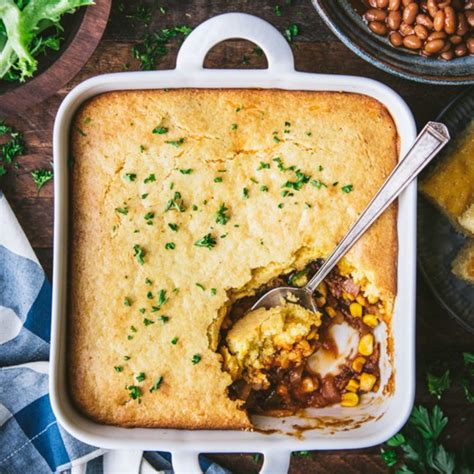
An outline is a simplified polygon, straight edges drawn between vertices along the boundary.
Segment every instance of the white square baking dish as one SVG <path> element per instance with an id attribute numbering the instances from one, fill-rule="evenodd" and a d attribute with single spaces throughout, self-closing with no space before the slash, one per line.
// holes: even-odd
<path id="1" fill-rule="evenodd" d="M 171 451 L 173 458 L 173 467 L 177 473 L 199 472 L 198 454 L 206 452 L 259 452 L 264 454 L 263 473 L 287 473 L 291 451 L 302 450 L 362 448 L 382 442 L 399 430 L 409 415 L 413 404 L 415 383 L 415 300 L 416 182 L 412 183 L 400 197 L 398 215 L 398 291 L 392 326 L 393 346 L 393 368 L 387 356 L 382 362 L 384 378 L 392 374 L 396 386 L 390 395 L 376 394 L 370 402 L 351 409 L 335 407 L 310 410 L 306 418 L 293 417 L 284 419 L 253 418 L 259 428 L 276 430 L 269 434 L 258 432 L 124 428 L 97 424 L 80 414 L 69 401 L 66 380 L 67 271 L 68 255 L 68 179 L 69 129 L 76 110 L 86 100 L 98 94 L 116 90 L 171 88 L 254 88 L 323 91 L 343 91 L 368 95 L 379 101 L 388 109 L 396 124 L 400 141 L 400 157 L 406 153 L 415 139 L 416 129 L 413 117 L 405 102 L 391 89 L 380 83 L 366 78 L 296 72 L 291 48 L 278 31 L 265 21 L 247 14 L 231 13 L 215 17 L 203 23 L 188 36 L 178 53 L 176 70 L 120 73 L 95 77 L 80 84 L 68 94 L 57 113 L 54 129 L 55 208 L 53 301 L 52 318 L 50 395 L 54 412 L 60 424 L 75 437 L 87 443 L 104 448 Z M 203 68 L 203 61 L 208 51 L 219 42 L 232 38 L 242 38 L 253 42 L 263 49 L 270 66 L 265 70 L 212 70 Z M 387 337 L 382 327 L 378 335 L 382 343 Z"/>

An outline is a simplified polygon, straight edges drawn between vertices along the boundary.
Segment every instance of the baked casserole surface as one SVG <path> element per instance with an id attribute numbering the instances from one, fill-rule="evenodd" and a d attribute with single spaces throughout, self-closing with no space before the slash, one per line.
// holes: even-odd
<path id="1" fill-rule="evenodd" d="M 399 148 L 396 128 L 387 110 L 378 101 L 359 94 L 268 90 L 205 90 L 185 89 L 103 93 L 89 101 L 78 112 L 72 130 L 72 147 L 69 294 L 68 380 L 71 397 L 80 410 L 98 422 L 123 426 L 240 429 L 253 427 L 241 400 L 229 397 L 228 389 L 233 380 L 218 351 L 220 326 L 231 304 L 276 277 L 304 268 L 310 262 L 327 256 L 372 197 L 396 163 Z M 383 318 L 390 321 L 396 290 L 396 209 L 392 206 L 346 256 L 338 269 L 361 287 L 363 296 L 383 302 Z"/>

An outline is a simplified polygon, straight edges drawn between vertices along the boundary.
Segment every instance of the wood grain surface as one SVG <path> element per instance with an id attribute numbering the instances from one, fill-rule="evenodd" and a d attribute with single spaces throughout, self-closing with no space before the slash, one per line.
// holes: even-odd
<path id="1" fill-rule="evenodd" d="M 21 169 L 9 173 L 0 184 L 49 276 L 51 277 L 53 230 L 53 187 L 50 182 L 38 193 L 30 175 L 32 169 L 49 166 L 52 156 L 51 136 L 54 118 L 59 105 L 67 92 L 78 83 L 94 75 L 117 71 L 138 69 L 139 65 L 132 55 L 131 48 L 141 39 L 147 28 L 143 23 L 129 18 L 138 5 L 143 5 L 146 1 L 127 0 L 123 12 L 120 2 L 114 1 L 111 17 L 106 32 L 95 53 L 72 82 L 46 101 L 19 114 L 3 118 L 24 133 L 28 148 L 27 155 L 19 159 Z M 336 39 L 319 18 L 309 0 L 295 0 L 288 6 L 284 0 L 164 0 L 154 3 L 167 8 L 166 15 L 156 10 L 149 28 L 151 32 L 168 26 L 185 24 L 193 27 L 210 17 L 223 12 L 241 11 L 261 16 L 282 30 L 292 23 L 297 23 L 301 31 L 292 44 L 297 69 L 302 71 L 361 75 L 381 81 L 396 90 L 406 101 L 413 111 L 419 127 L 437 115 L 463 88 L 455 87 L 424 85 L 391 76 L 364 62 Z M 417 295 L 417 402 L 431 406 L 437 401 L 428 394 L 426 387 L 426 367 L 435 360 L 443 359 L 457 371 L 462 351 L 474 351 L 474 337 L 458 326 L 440 306 L 419 275 Z M 307 456 L 293 456 L 290 473 L 371 473 L 388 472 L 379 454 L 380 446 L 368 449 L 351 451 L 314 452 Z M 459 387 L 450 390 L 440 403 L 449 418 L 447 446 L 455 450 L 473 441 L 474 405 L 468 406 Z M 254 54 L 252 44 L 241 41 L 229 41 L 215 47 L 206 58 L 206 67 L 225 68 L 265 67 L 265 58 Z M 212 457 L 235 473 L 257 472 L 259 465 L 251 455 L 230 455 L 216 454 Z M 169 54 L 159 61 L 156 69 L 166 69 L 174 67 L 178 42 L 171 42 Z M 282 5 L 282 16 L 277 16 L 274 9 L 276 4 Z"/>

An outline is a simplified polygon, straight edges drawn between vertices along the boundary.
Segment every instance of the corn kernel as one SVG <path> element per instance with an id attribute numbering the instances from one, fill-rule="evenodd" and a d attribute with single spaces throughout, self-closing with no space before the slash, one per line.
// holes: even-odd
<path id="1" fill-rule="evenodd" d="M 362 370 L 366 362 L 366 359 L 363 357 L 356 357 L 353 362 L 352 364 L 352 368 L 356 373 L 360 373 Z"/>
<path id="2" fill-rule="evenodd" d="M 342 296 L 343 296 L 343 298 L 347 300 L 354 301 L 355 297 L 350 293 L 344 292 Z"/>
<path id="3" fill-rule="evenodd" d="M 337 314 L 333 307 L 326 307 L 325 310 L 329 317 L 334 318 Z"/>
<path id="4" fill-rule="evenodd" d="M 341 406 L 346 407 L 352 407 L 357 406 L 359 402 L 359 398 L 357 394 L 352 392 L 346 392 L 348 393 L 343 393 L 341 397 Z"/>
<path id="5" fill-rule="evenodd" d="M 359 388 L 359 383 L 356 379 L 352 379 L 346 384 L 345 389 L 350 392 L 357 392 L 357 391 Z"/>
<path id="6" fill-rule="evenodd" d="M 372 355 L 374 346 L 374 340 L 373 335 L 369 333 L 363 336 L 362 337 L 359 342 L 358 349 L 359 353 L 365 356 L 369 356 Z"/>
<path id="7" fill-rule="evenodd" d="M 356 300 L 361 306 L 365 306 L 366 304 L 366 300 L 362 294 L 359 294 L 356 298 Z"/>
<path id="8" fill-rule="evenodd" d="M 369 304 L 376 304 L 379 300 L 380 299 L 376 296 L 374 295 L 370 295 L 366 297 Z"/>
<path id="9" fill-rule="evenodd" d="M 322 296 L 326 297 L 327 295 L 327 286 L 325 282 L 321 282 L 319 286 L 317 288 L 317 292 L 321 294 Z"/>
<path id="10" fill-rule="evenodd" d="M 364 391 L 365 392 L 370 392 L 374 386 L 376 381 L 376 377 L 372 374 L 369 374 L 365 372 L 361 374 L 360 379 L 360 390 Z"/>
<path id="11" fill-rule="evenodd" d="M 362 317 L 364 324 L 372 328 L 375 328 L 378 324 L 379 322 L 377 316 L 372 314 L 367 314 Z"/>
<path id="12" fill-rule="evenodd" d="M 315 297 L 315 301 L 318 308 L 325 306 L 327 302 L 326 298 L 324 296 L 318 297 L 319 296 Z"/>
<path id="13" fill-rule="evenodd" d="M 361 317 L 362 315 L 362 307 L 360 303 L 354 302 L 355 303 L 351 303 L 349 307 L 350 312 L 353 317 Z"/>

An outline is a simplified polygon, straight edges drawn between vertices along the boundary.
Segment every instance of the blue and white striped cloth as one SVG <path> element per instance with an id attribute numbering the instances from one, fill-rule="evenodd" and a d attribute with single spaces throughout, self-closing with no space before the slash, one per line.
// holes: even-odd
<path id="1" fill-rule="evenodd" d="M 151 474 L 160 471 L 172 473 L 169 453 L 126 451 L 106 451 L 80 442 L 68 434 L 57 422 L 51 409 L 48 392 L 48 381 L 51 304 L 51 287 L 24 233 L 2 193 L 0 191 L 0 473 L 16 474 L 33 472 L 37 474 L 56 472 L 68 472 L 72 474 L 127 473 Z M 201 468 L 207 474 L 226 474 L 230 472 L 200 456 Z"/>

